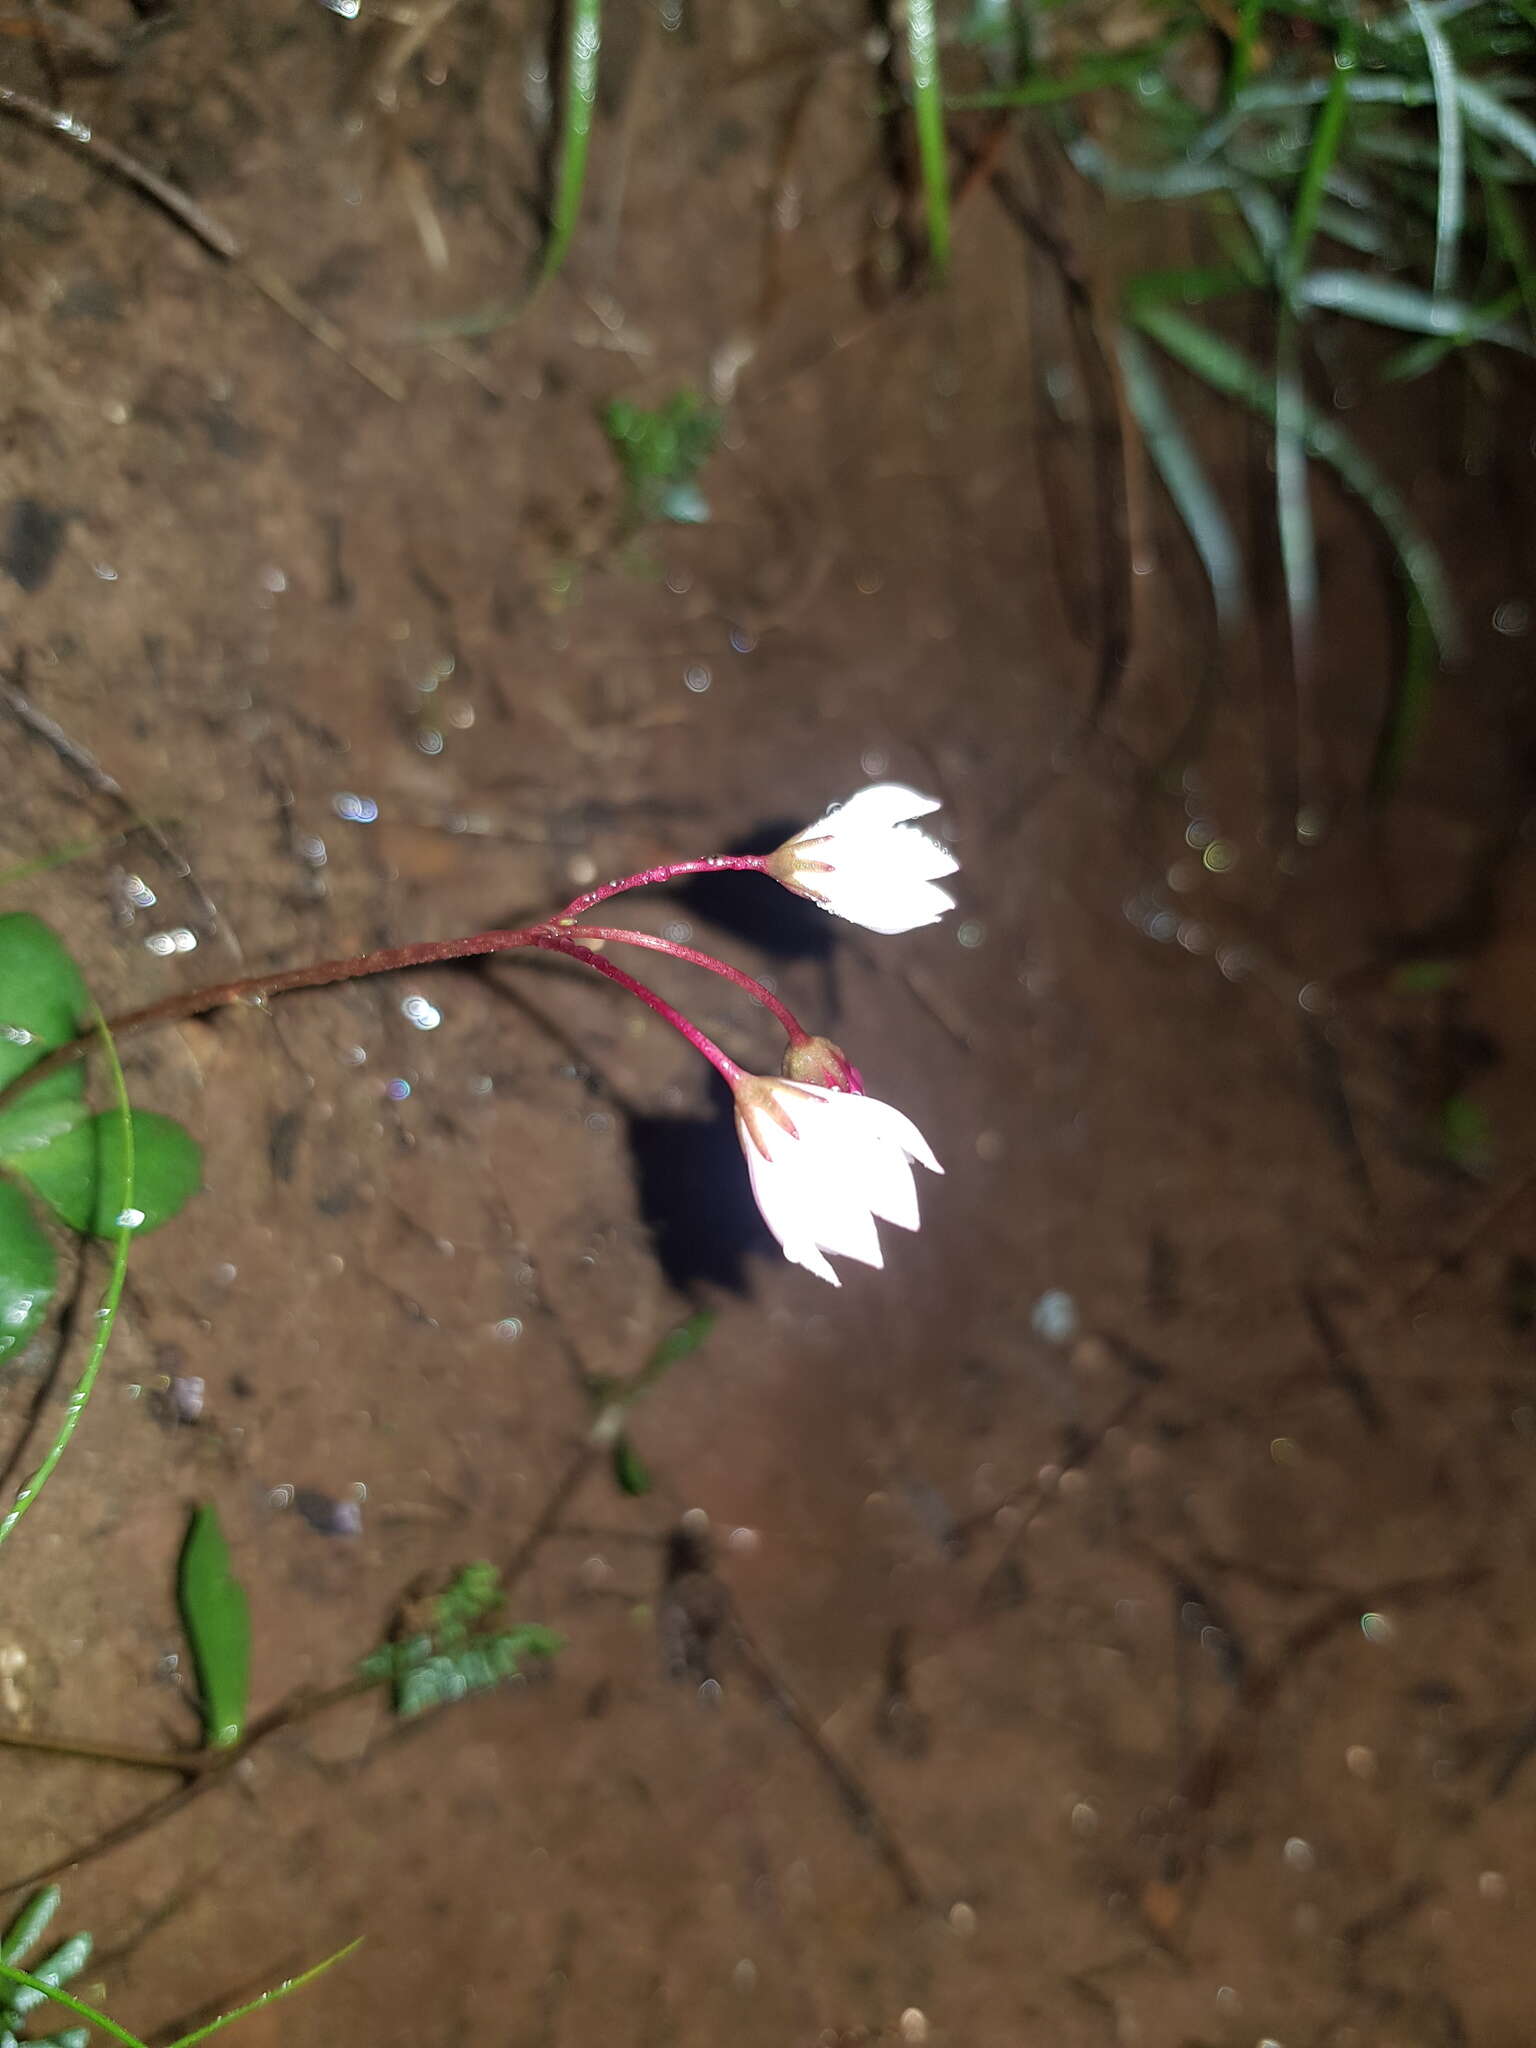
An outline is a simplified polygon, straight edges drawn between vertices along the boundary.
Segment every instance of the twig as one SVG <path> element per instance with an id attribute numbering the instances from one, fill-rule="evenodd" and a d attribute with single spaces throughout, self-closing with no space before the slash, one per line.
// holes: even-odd
<path id="1" fill-rule="evenodd" d="M 188 1778 L 195 1777 L 210 1767 L 220 1753 L 198 1749 L 183 1752 L 142 1750 L 130 1747 L 20 1731 L 0 1727 L 0 1747 L 23 1750 L 113 1764 L 131 1768 L 174 1772 Z"/>
<path id="2" fill-rule="evenodd" d="M 142 192 L 211 252 L 236 268 L 256 289 L 383 396 L 400 403 L 407 396 L 404 384 L 391 372 L 352 347 L 341 330 L 265 264 L 247 256 L 238 238 L 194 199 L 138 159 L 73 116 L 5 86 L 0 86 L 0 113 L 9 113 L 43 134 L 74 144 L 98 165 Z"/>
<path id="3" fill-rule="evenodd" d="M 210 928 L 220 934 L 238 962 L 244 959 L 238 938 L 194 873 L 189 861 L 180 853 L 157 820 L 139 813 L 120 783 L 101 764 L 95 755 L 27 697 L 19 681 L 0 683 L 0 697 L 19 724 L 51 749 L 92 791 L 113 803 L 125 818 L 127 831 L 142 832 L 176 878 L 186 884 Z M 16 670 L 19 679 L 25 676 L 25 652 L 17 657 Z"/>
<path id="4" fill-rule="evenodd" d="M 141 191 L 216 255 L 231 263 L 241 255 L 240 245 L 232 233 L 188 195 L 143 163 L 70 115 L 6 86 L 0 86 L 0 112 L 11 114 L 42 133 L 76 145 L 97 164 Z"/>

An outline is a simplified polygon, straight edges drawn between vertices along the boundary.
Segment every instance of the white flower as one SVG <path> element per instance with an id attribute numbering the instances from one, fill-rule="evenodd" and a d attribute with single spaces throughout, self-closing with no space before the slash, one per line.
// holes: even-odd
<path id="1" fill-rule="evenodd" d="M 919 1226 L 918 1206 L 911 1161 L 943 1172 L 917 1128 L 895 1108 L 865 1095 L 781 1079 L 743 1075 L 735 1085 L 737 1131 L 746 1157 L 754 1196 L 765 1221 L 789 1259 L 836 1286 L 840 1283 L 825 1254 L 853 1257 L 879 1269 L 884 1264 L 875 1218 L 912 1230 Z"/>
<path id="2" fill-rule="evenodd" d="M 940 803 L 899 784 L 884 783 L 869 786 L 798 834 L 768 857 L 768 870 L 786 886 L 814 900 L 830 912 L 883 934 L 896 934 L 935 922 L 955 905 L 947 892 L 936 886 L 937 878 L 957 872 L 958 864 L 945 847 L 907 821 L 936 811 Z"/>

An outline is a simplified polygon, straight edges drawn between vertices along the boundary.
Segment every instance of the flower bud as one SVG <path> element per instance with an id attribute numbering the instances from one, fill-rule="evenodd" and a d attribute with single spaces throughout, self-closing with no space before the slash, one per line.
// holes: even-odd
<path id="1" fill-rule="evenodd" d="M 784 1056 L 781 1071 L 785 1078 L 842 1093 L 864 1094 L 862 1077 L 839 1046 L 824 1036 L 809 1036 L 789 1045 Z"/>

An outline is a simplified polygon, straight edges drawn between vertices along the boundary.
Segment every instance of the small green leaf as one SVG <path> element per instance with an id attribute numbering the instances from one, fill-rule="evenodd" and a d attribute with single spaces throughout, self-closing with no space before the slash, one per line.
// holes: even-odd
<path id="1" fill-rule="evenodd" d="M 116 1194 L 122 1183 L 122 1131 L 119 1117 L 110 1111 L 87 1119 L 38 1149 L 9 1157 L 8 1162 L 73 1230 L 113 1237 L 120 1225 Z M 132 1113 L 134 1160 L 134 1199 L 130 1227 L 139 1233 L 155 1229 L 176 1215 L 200 1185 L 201 1149 L 180 1124 L 156 1112 L 136 1110 Z"/>
<path id="2" fill-rule="evenodd" d="M 1393 972 L 1390 983 L 1392 994 L 1419 995 L 1435 994 L 1457 985 L 1461 978 L 1461 966 L 1454 960 L 1429 958 L 1403 963 Z"/>
<path id="3" fill-rule="evenodd" d="M 229 1551 L 215 1508 L 210 1503 L 196 1510 L 182 1553 L 179 1580 L 179 1606 L 195 1663 L 201 1691 L 206 1738 L 210 1747 L 227 1747 L 237 1742 L 243 1733 L 248 1701 L 251 1639 L 248 1604 L 244 1590 L 232 1570 Z"/>
<path id="4" fill-rule="evenodd" d="M 22 1907 L 0 1940 L 0 1963 L 17 1964 L 40 1941 L 58 1908 L 62 1894 L 57 1886 L 50 1885 L 36 1892 Z"/>
<path id="5" fill-rule="evenodd" d="M 49 1146 L 85 1122 L 90 1114 L 85 1102 L 85 1080 L 83 1068 L 78 1062 L 60 1068 L 27 1088 L 9 1107 L 0 1112 L 0 1163 L 13 1164 L 22 1156 Z"/>
<path id="6" fill-rule="evenodd" d="M 624 399 L 612 402 L 602 413 L 602 424 L 627 482 L 630 518 L 641 524 L 658 518 L 691 525 L 708 521 L 708 506 L 696 485 L 697 474 L 714 450 L 723 426 L 722 415 L 693 392 L 683 388 L 655 409 L 642 407 Z"/>
<path id="7" fill-rule="evenodd" d="M 627 1436 L 620 1436 L 613 1442 L 612 1463 L 615 1481 L 623 1493 L 632 1497 L 640 1497 L 650 1493 L 653 1483 L 648 1470 L 636 1452 Z"/>
<path id="8" fill-rule="evenodd" d="M 28 913 L 0 914 L 0 1089 L 28 1070 L 53 1049 L 74 1040 L 88 1008 L 88 995 L 77 967 L 63 943 L 44 922 Z"/>
<path id="9" fill-rule="evenodd" d="M 1492 1136 L 1490 1119 L 1481 1105 L 1465 1095 L 1456 1095 L 1445 1101 L 1442 1111 L 1442 1139 L 1447 1156 L 1456 1164 L 1468 1172 L 1480 1176 L 1488 1172 L 1492 1163 Z"/>
<path id="10" fill-rule="evenodd" d="M 0 1178 L 0 1361 L 24 1348 L 42 1321 L 56 1286 L 56 1261 L 51 1247 L 23 1190 Z"/>
<path id="11" fill-rule="evenodd" d="M 44 1986 L 53 1989 L 69 1983 L 81 1973 L 94 1947 L 90 1933 L 82 1932 L 69 1938 L 30 1973 L 34 1981 L 31 1985 L 17 1987 L 10 1995 L 10 2013 L 17 2019 L 23 2018 L 47 2000 Z"/>

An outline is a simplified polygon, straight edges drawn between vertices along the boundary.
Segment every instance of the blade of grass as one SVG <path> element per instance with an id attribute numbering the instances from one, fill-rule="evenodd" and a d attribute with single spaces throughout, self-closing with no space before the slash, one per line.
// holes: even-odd
<path id="1" fill-rule="evenodd" d="M 1237 21 L 1237 33 L 1232 45 L 1224 96 L 1225 104 L 1230 106 L 1246 85 L 1252 73 L 1264 9 L 1262 0 L 1240 0 Z"/>
<path id="2" fill-rule="evenodd" d="M 1480 312 L 1479 317 L 1460 328 L 1441 336 L 1434 335 L 1411 344 L 1393 354 L 1382 366 L 1378 374 L 1384 382 L 1410 381 L 1430 371 L 1457 349 L 1473 346 L 1484 340 L 1500 338 L 1498 332 L 1510 314 L 1520 312 L 1522 303 L 1519 287 L 1513 288 Z M 1536 353 L 1529 342 L 1514 330 L 1503 328 L 1504 343 L 1526 354 Z"/>
<path id="3" fill-rule="evenodd" d="M 339 1962 L 351 1956 L 363 1944 L 360 1937 L 294 1978 L 285 1980 L 246 2004 L 236 2008 L 205 2025 L 177 2038 L 167 2048 L 190 2048 L 237 2021 L 284 1998 L 308 1985 Z"/>
<path id="4" fill-rule="evenodd" d="M 0 1521 L 0 1546 L 5 1542 L 42 1491 L 60 1461 L 90 1400 L 112 1333 L 126 1277 L 129 1247 L 136 1230 L 130 1223 L 120 1222 L 115 1232 L 113 1261 L 107 1287 L 96 1315 L 95 1333 L 86 1364 L 67 1402 L 59 1427 L 38 1468 L 23 1484 L 9 1510 Z M 99 1008 L 93 1004 L 94 1024 L 104 1052 L 111 1078 L 122 1149 L 122 1172 L 115 1214 L 122 1219 L 131 1213 L 134 1193 L 134 1134 L 132 1112 L 115 1043 Z"/>
<path id="5" fill-rule="evenodd" d="M 1500 324 L 1520 302 L 1517 290 L 1512 305 L 1501 300 L 1482 306 L 1425 292 L 1419 288 L 1356 271 L 1321 269 L 1312 271 L 1298 282 L 1297 303 L 1412 333 L 1461 340 L 1472 338 L 1488 339 L 1526 354 L 1536 353 L 1530 342 L 1514 328 Z"/>
<path id="6" fill-rule="evenodd" d="M 546 245 L 539 281 L 547 283 L 562 267 L 575 231 L 583 194 L 591 128 L 595 108 L 601 36 L 601 0 L 565 0 L 567 8 L 561 131 L 557 174 Z"/>
<path id="7" fill-rule="evenodd" d="M 126 833 L 119 832 L 100 838 L 70 843 L 17 865 L 0 871 L 0 886 L 12 884 L 58 868 L 74 861 L 125 843 Z"/>
<path id="8" fill-rule="evenodd" d="M 1302 430 L 1309 453 L 1329 466 L 1352 493 L 1367 507 L 1390 543 L 1405 580 L 1418 595 L 1442 656 L 1454 656 L 1461 647 L 1460 627 L 1443 568 L 1436 551 L 1393 486 L 1336 422 L 1307 405 L 1302 411 Z M 1273 381 L 1231 344 L 1167 304 L 1136 307 L 1131 316 L 1140 331 L 1209 387 L 1242 404 L 1261 418 L 1274 419 L 1276 396 Z"/>
<path id="9" fill-rule="evenodd" d="M 1388 797 L 1398 784 L 1422 730 L 1435 682 L 1437 659 L 1434 636 L 1425 609 L 1416 592 L 1408 592 L 1403 666 L 1385 711 L 1370 782 L 1371 795 L 1378 800 Z"/>
<path id="10" fill-rule="evenodd" d="M 1298 763 L 1302 768 L 1312 740 L 1310 715 L 1319 593 L 1319 583 L 1304 424 L 1305 403 L 1301 382 L 1297 288 L 1304 272 L 1328 178 L 1341 143 L 1348 106 L 1347 86 L 1355 61 L 1353 36 L 1345 31 L 1335 52 L 1331 88 L 1318 114 L 1292 212 L 1288 239 L 1281 265 L 1276 348 L 1274 439 L 1276 510 L 1296 693 Z M 1308 776 L 1302 771 L 1297 780 L 1304 801 L 1308 795 Z"/>
<path id="11" fill-rule="evenodd" d="M 1479 174 L 1490 235 L 1513 274 L 1532 329 L 1536 333 L 1536 274 L 1522 221 L 1502 181 L 1488 174 L 1480 161 Z"/>
<path id="12" fill-rule="evenodd" d="M 1113 55 L 1085 57 L 1070 72 L 1057 77 L 1039 76 L 1006 86 L 965 93 L 945 94 L 943 104 L 947 111 L 1024 108 L 1058 104 L 1107 87 L 1134 83 L 1166 54 L 1168 39 L 1164 38 Z"/>
<path id="13" fill-rule="evenodd" d="M 1230 523 L 1195 451 L 1182 428 L 1155 369 L 1149 350 L 1131 329 L 1122 327 L 1117 334 L 1117 348 L 1127 399 L 1161 479 L 1184 524 L 1205 571 L 1211 592 L 1219 633 L 1227 639 L 1239 628 L 1245 612 L 1246 602 L 1239 550 Z"/>
<path id="14" fill-rule="evenodd" d="M 1457 84 L 1460 104 L 1469 126 L 1491 139 L 1505 143 L 1536 166 L 1536 125 L 1509 106 L 1493 92 L 1482 85 L 1462 76 Z"/>
<path id="15" fill-rule="evenodd" d="M 47 2000 L 88 2021 L 125 2048 L 146 2048 L 146 2044 L 115 2022 L 106 2014 L 80 2000 L 64 1990 L 9 1964 L 0 1963 L 0 1976 L 18 1985 L 43 1993 Z"/>
<path id="16" fill-rule="evenodd" d="M 1408 8 L 1425 48 L 1434 90 L 1439 148 L 1433 288 L 1437 295 L 1448 293 L 1454 286 L 1457 255 L 1464 214 L 1465 157 L 1457 69 L 1449 42 L 1425 0 L 1407 0 Z"/>
<path id="17" fill-rule="evenodd" d="M 942 277 L 948 268 L 950 253 L 950 199 L 943 99 L 938 52 L 938 37 L 934 0 L 908 0 L 907 37 L 920 166 L 925 202 L 930 257 L 936 274 Z"/>

